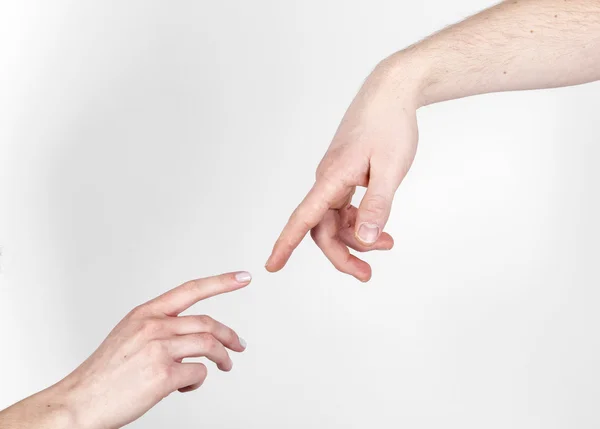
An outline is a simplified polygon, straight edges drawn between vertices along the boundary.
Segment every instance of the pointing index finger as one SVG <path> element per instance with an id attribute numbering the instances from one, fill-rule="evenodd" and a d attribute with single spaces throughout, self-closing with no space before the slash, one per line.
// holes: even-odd
<path id="1" fill-rule="evenodd" d="M 242 288 L 249 284 L 251 280 L 251 275 L 247 272 L 234 272 L 225 274 L 189 281 L 176 288 L 171 290 L 148 302 L 148 306 L 154 309 L 170 316 L 176 316 L 198 302 L 205 299 Z"/>
<path id="2" fill-rule="evenodd" d="M 265 267 L 270 272 L 276 272 L 282 269 L 285 265 L 293 252 L 309 231 L 317 225 L 323 218 L 329 209 L 335 195 L 335 188 L 328 186 L 322 182 L 317 181 L 301 203 L 292 214 L 276 242 Z"/>

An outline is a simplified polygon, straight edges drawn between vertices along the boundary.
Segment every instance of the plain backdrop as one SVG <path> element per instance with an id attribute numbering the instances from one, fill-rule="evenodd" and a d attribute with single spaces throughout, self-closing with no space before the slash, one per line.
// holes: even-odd
<path id="1" fill-rule="evenodd" d="M 311 1 L 14 1 L 0 3 L 0 409 L 59 380 L 84 360 L 132 307 L 187 280 L 233 270 L 251 270 L 255 279 L 248 289 L 194 306 L 193 313 L 209 314 L 236 329 L 250 344 L 245 354 L 234 356 L 234 371 L 221 375 L 212 364 L 205 386 L 194 394 L 173 394 L 131 427 L 142 428 L 546 428 L 595 428 L 600 426 L 600 356 L 599 189 L 600 85 L 594 84 L 565 89 L 487 95 L 440 104 L 419 110 L 420 144 L 415 164 L 398 193 L 388 228 L 397 241 L 392 252 L 367 255 L 375 270 L 371 283 L 363 284 L 334 270 L 310 240 L 303 242 L 283 272 L 269 275 L 262 267 L 286 219 L 312 184 L 315 170 L 345 110 L 364 79 L 381 58 L 493 3 L 485 0 L 369 1 L 327 0 Z"/>

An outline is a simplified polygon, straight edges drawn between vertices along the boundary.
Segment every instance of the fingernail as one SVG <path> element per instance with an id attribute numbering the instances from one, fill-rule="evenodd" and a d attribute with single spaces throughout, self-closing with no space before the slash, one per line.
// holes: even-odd
<path id="1" fill-rule="evenodd" d="M 241 345 L 245 350 L 247 346 L 247 345 L 246 341 L 243 338 L 239 337 L 239 341 Z"/>
<path id="2" fill-rule="evenodd" d="M 364 223 L 360 225 L 358 232 L 358 238 L 363 242 L 368 244 L 372 244 L 376 242 L 378 238 L 379 234 L 379 228 L 377 225 L 369 223 Z"/>
<path id="3" fill-rule="evenodd" d="M 241 283 L 245 283 L 249 282 L 252 278 L 251 274 L 248 272 L 240 272 L 235 274 L 235 278 L 237 282 Z"/>

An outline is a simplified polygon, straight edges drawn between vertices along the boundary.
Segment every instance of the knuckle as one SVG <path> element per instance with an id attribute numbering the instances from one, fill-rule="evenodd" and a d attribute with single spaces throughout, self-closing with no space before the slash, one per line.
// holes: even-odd
<path id="1" fill-rule="evenodd" d="M 307 231 L 311 230 L 314 226 L 311 222 L 306 219 L 306 218 L 303 217 L 298 219 L 300 225 L 302 229 L 302 230 Z"/>
<path id="2" fill-rule="evenodd" d="M 316 181 L 331 181 L 335 171 L 333 165 L 330 161 L 324 162 L 322 161 L 318 167 L 316 171 L 315 177 Z"/>
<path id="3" fill-rule="evenodd" d="M 162 330 L 162 324 L 160 320 L 154 319 L 147 319 L 139 324 L 139 329 L 140 333 L 148 338 L 152 338 L 153 337 Z"/>
<path id="4" fill-rule="evenodd" d="M 226 286 L 228 285 L 230 280 L 230 276 L 228 275 L 219 275 L 221 276 L 217 276 L 216 279 L 217 283 L 221 286 Z"/>
<path id="5" fill-rule="evenodd" d="M 329 178 L 335 175 L 336 166 L 336 162 L 342 153 L 345 148 L 343 146 L 333 149 L 329 149 L 326 154 L 320 162 L 316 170 L 315 178 L 318 180 L 322 179 Z"/>
<path id="6" fill-rule="evenodd" d="M 320 188 L 324 190 L 324 194 L 330 196 L 336 194 L 347 185 L 345 180 L 345 176 L 331 170 L 328 170 L 321 175 L 318 180 Z M 331 202 L 325 200 L 324 203 Z"/>
<path id="7" fill-rule="evenodd" d="M 147 345 L 146 348 L 148 355 L 154 358 L 159 358 L 168 354 L 167 346 L 162 341 L 154 340 L 150 340 Z"/>
<path id="8" fill-rule="evenodd" d="M 207 315 L 200 315 L 195 318 L 200 326 L 200 329 L 211 329 L 214 325 L 214 319 Z"/>
<path id="9" fill-rule="evenodd" d="M 293 242 L 290 241 L 290 239 L 281 237 L 276 241 L 276 246 L 279 247 L 285 251 L 289 252 L 293 251 L 295 246 L 294 246 Z"/>
<path id="10" fill-rule="evenodd" d="M 157 363 L 152 370 L 154 379 L 160 384 L 168 383 L 172 378 L 173 374 L 173 370 L 174 370 L 172 365 L 168 363 Z"/>
<path id="11" fill-rule="evenodd" d="M 149 319 L 144 322 L 143 327 L 144 325 L 144 331 L 148 333 L 152 334 L 162 329 L 162 322 L 156 319 Z"/>
<path id="12" fill-rule="evenodd" d="M 378 215 L 384 213 L 388 210 L 389 204 L 388 199 L 381 195 L 375 194 L 377 195 L 372 195 L 366 198 L 362 208 L 365 213 L 375 214 Z"/>
<path id="13" fill-rule="evenodd" d="M 342 262 L 337 261 L 333 261 L 332 263 L 334 267 L 335 268 L 340 272 L 346 274 L 348 274 L 349 271 L 346 265 L 349 262 L 346 260 Z"/>
<path id="14" fill-rule="evenodd" d="M 147 312 L 145 304 L 143 304 L 137 306 L 130 311 L 128 315 L 129 318 L 135 319 L 144 317 L 147 313 Z"/>
<path id="15" fill-rule="evenodd" d="M 198 289 L 200 285 L 200 281 L 198 280 L 191 280 L 186 282 L 182 285 L 182 289 L 187 293 L 192 292 L 197 289 Z"/>
<path id="16" fill-rule="evenodd" d="M 202 333 L 198 335 L 198 338 L 201 343 L 203 348 L 207 350 L 213 350 L 217 348 L 218 346 L 218 342 L 212 334 L 208 333 Z"/>
<path id="17" fill-rule="evenodd" d="M 341 259 L 331 259 L 332 265 L 339 271 L 343 273 L 348 274 L 350 273 L 350 269 L 348 268 L 352 266 L 352 256 L 349 252 Z"/>
<path id="18" fill-rule="evenodd" d="M 226 337 L 229 342 L 233 342 L 238 341 L 239 337 L 236 332 L 232 329 L 231 328 L 227 328 L 226 331 Z"/>

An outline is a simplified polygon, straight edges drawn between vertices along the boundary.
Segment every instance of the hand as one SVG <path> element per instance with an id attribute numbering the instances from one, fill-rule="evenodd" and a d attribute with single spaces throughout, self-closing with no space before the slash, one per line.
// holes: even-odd
<path id="1" fill-rule="evenodd" d="M 390 250 L 394 244 L 391 236 L 383 231 L 391 211 L 393 197 L 398 187 L 410 168 L 416 152 L 418 135 L 416 119 L 416 99 L 407 79 L 397 79 L 392 72 L 395 68 L 384 61 L 369 77 L 348 109 L 338 129 L 328 150 L 317 169 L 315 184 L 302 202 L 293 213 L 275 245 L 266 266 L 267 270 L 274 272 L 283 268 L 291 254 L 310 230 L 313 239 L 325 255 L 338 270 L 365 282 L 371 278 L 371 267 L 364 261 L 351 254 L 349 248 L 363 253 L 370 250 Z M 351 205 L 351 200 L 357 186 L 368 187 L 358 209 Z M 406 87 L 400 82 L 407 82 Z"/>
<path id="2" fill-rule="evenodd" d="M 97 429 L 119 428 L 137 419 L 173 391 L 190 392 L 201 386 L 207 375 L 207 367 L 201 363 L 182 361 L 192 357 L 205 357 L 212 361 L 223 371 L 231 371 L 232 363 L 226 348 L 241 353 L 246 346 L 244 341 L 231 329 L 207 316 L 177 316 L 182 312 L 197 302 L 219 294 L 236 290 L 248 285 L 251 278 L 247 272 L 227 274 L 188 282 L 136 308 L 119 323 L 95 352 L 76 370 L 56 385 L 13 406 L 0 414 L 0 426 L 10 428 L 71 427 Z M 62 410 L 61 419 L 50 419 L 46 414 L 52 410 Z"/>

